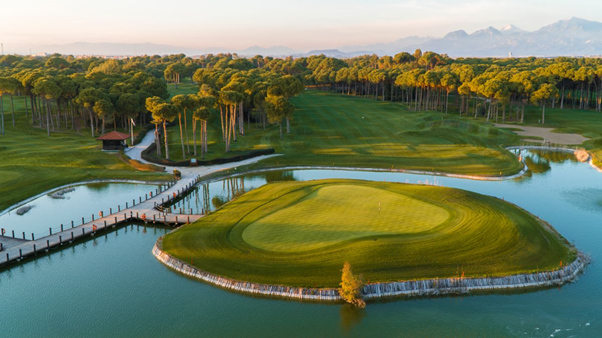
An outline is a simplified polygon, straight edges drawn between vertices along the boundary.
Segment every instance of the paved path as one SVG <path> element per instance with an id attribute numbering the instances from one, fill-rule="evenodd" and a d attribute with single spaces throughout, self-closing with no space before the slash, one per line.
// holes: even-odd
<path id="1" fill-rule="evenodd" d="M 548 141 L 553 144 L 570 145 L 578 145 L 589 139 L 579 134 L 561 133 L 552 132 L 553 128 L 537 127 L 517 125 L 507 124 L 495 124 L 496 127 L 503 128 L 510 128 L 521 129 L 513 132 L 519 135 L 527 137 L 532 136 L 540 137 L 545 140 L 539 140 L 531 139 L 535 142 L 539 142 Z"/>
<path id="2" fill-rule="evenodd" d="M 199 182 L 202 177 L 212 173 L 256 162 L 276 155 L 265 155 L 242 161 L 210 166 L 188 167 L 166 167 L 165 171 L 171 173 L 176 168 L 182 173 L 181 180 L 170 182 L 166 189 L 148 199 L 121 211 L 44 237 L 33 240 L 18 241 L 11 238 L 10 245 L 7 240 L 5 250 L 0 253 L 0 265 L 16 261 L 40 251 L 67 243 L 84 236 L 90 236 L 109 227 L 135 220 L 141 221 L 144 213 L 147 222 L 164 223 L 170 225 L 178 225 L 199 220 L 204 215 L 196 215 L 165 213 L 158 211 L 155 206 L 171 200 L 176 196 L 186 195 L 187 190 L 194 188 L 195 184 Z M 141 143 L 128 149 L 126 153 L 130 158 L 146 163 L 150 163 L 141 158 L 141 154 L 154 140 L 154 131 L 149 131 Z M 0 242 L 5 242 L 5 238 L 0 237 Z"/>

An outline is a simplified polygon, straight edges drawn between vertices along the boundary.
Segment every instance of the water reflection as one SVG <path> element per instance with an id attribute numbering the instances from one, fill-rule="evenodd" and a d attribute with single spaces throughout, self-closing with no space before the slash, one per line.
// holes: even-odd
<path id="1" fill-rule="evenodd" d="M 173 208 L 177 213 L 181 208 L 183 213 L 201 213 L 218 209 L 231 200 L 266 183 L 305 180 L 308 176 L 312 176 L 315 170 L 276 170 L 244 175 L 201 184 L 189 195 L 174 204 Z M 538 150 L 517 150 L 512 151 L 518 156 L 522 157 L 528 169 L 525 174 L 515 179 L 516 183 L 525 183 L 531 180 L 533 176 L 545 174 L 552 170 L 552 163 L 561 163 L 566 162 L 575 163 L 579 162 L 572 153 L 568 153 Z M 319 170 L 324 173 L 333 172 L 340 172 L 337 170 Z M 409 183 L 425 183 L 421 180 L 409 181 Z M 399 177 L 406 177 L 396 173 L 390 173 Z M 357 173 L 349 175 L 357 178 Z M 435 181 L 440 180 L 435 177 Z"/>
<path id="2" fill-rule="evenodd" d="M 341 320 L 340 324 L 342 332 L 346 335 L 350 333 L 352 328 L 359 324 L 365 316 L 366 312 L 365 308 L 359 308 L 350 304 L 345 304 L 340 307 L 340 320 Z"/>

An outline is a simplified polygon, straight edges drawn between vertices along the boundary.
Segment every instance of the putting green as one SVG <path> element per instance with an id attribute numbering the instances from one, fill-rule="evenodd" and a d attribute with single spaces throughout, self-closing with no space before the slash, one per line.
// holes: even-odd
<path id="1" fill-rule="evenodd" d="M 195 223 L 183 227 L 165 236 L 162 247 L 166 252 L 207 272 L 239 280 L 280 285 L 312 287 L 338 287 L 342 263 L 349 261 L 357 273 L 362 273 L 368 282 L 383 282 L 429 278 L 499 276 L 555 269 L 576 258 L 576 251 L 568 242 L 548 226 L 520 208 L 499 199 L 462 190 L 442 187 L 366 181 L 333 179 L 302 182 L 285 182 L 269 184 L 245 194 Z"/>
<path id="2" fill-rule="evenodd" d="M 243 232 L 243 239 L 252 246 L 269 251 L 291 252 L 309 250 L 356 238 L 371 236 L 416 233 L 430 230 L 444 222 L 449 216 L 448 212 L 442 208 L 399 193 L 377 188 L 347 184 L 319 186 L 309 194 L 275 212 L 262 217 L 248 225 Z M 280 204 L 279 198 L 269 204 Z M 260 209 L 256 213 L 264 213 Z"/>

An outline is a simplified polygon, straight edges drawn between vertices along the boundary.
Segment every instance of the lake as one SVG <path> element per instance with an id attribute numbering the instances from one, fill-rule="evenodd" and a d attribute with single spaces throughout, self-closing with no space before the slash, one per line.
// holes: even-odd
<path id="1" fill-rule="evenodd" d="M 560 287 L 537 291 L 433 298 L 410 298 L 368 304 L 366 310 L 357 310 L 341 304 L 301 302 L 289 300 L 259 298 L 227 291 L 180 275 L 165 267 L 152 256 L 151 250 L 157 238 L 165 234 L 169 228 L 134 225 L 98 235 L 92 239 L 0 272 L 0 333 L 8 337 L 31 336 L 141 336 L 164 337 L 187 336 L 230 337 L 250 336 L 271 337 L 328 337 L 470 336 L 587 337 L 602 336 L 602 267 L 597 263 L 602 256 L 602 175 L 587 164 L 577 162 L 570 156 L 557 153 L 524 152 L 525 161 L 532 168 L 522 179 L 494 182 L 394 173 L 329 170 L 309 170 L 277 171 L 212 182 L 199 187 L 195 194 L 179 203 L 181 208 L 215 209 L 232 197 L 271 181 L 334 178 L 348 178 L 411 183 L 428 182 L 500 197 L 518 205 L 549 222 L 564 236 L 581 250 L 591 255 L 593 262 L 577 282 Z"/>

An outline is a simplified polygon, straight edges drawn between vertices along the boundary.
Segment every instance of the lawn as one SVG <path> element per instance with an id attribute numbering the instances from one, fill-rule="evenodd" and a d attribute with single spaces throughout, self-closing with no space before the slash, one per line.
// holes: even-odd
<path id="1" fill-rule="evenodd" d="M 16 126 L 12 127 L 9 98 L 5 96 L 4 101 L 4 107 L 9 112 L 5 114 L 6 136 L 0 136 L 0 211 L 18 202 L 48 190 L 62 185 L 86 180 L 111 179 L 166 180 L 166 175 L 148 171 L 137 171 L 122 154 L 101 152 L 101 143 L 90 135 L 89 129 L 83 130 L 79 134 L 72 130 L 54 131 L 49 138 L 46 131 L 32 126 L 29 118 L 25 116 L 25 111 L 20 98 L 15 98 L 16 116 Z"/>
<path id="2" fill-rule="evenodd" d="M 440 171 L 444 172 L 490 176 L 513 174 L 522 168 L 515 157 L 502 147 L 519 142 L 519 138 L 510 131 L 502 130 L 481 122 L 475 122 L 450 114 L 446 115 L 434 112 L 412 112 L 399 103 L 381 102 L 363 98 L 309 90 L 292 100 L 296 109 L 290 132 L 280 141 L 278 126 L 272 125 L 265 130 L 253 123 L 248 127 L 244 136 L 239 135 L 236 143 L 232 143 L 232 155 L 253 149 L 273 147 L 281 156 L 260 162 L 253 167 L 271 167 L 287 165 L 314 165 L 397 168 Z M 208 127 L 210 144 L 207 159 L 226 156 L 221 138 L 219 112 L 214 112 Z M 174 126 L 170 128 L 170 157 L 175 160 L 183 159 L 178 126 Z M 189 87 L 180 85 L 179 91 L 191 91 Z M 191 127 L 189 123 L 189 143 L 192 144 Z"/>
<path id="3" fill-rule="evenodd" d="M 561 262 L 569 263 L 577 255 L 564 238 L 521 209 L 498 199 L 462 190 L 440 187 L 337 179 L 305 182 L 285 182 L 269 184 L 243 195 L 197 222 L 165 236 L 162 249 L 178 258 L 208 272 L 240 280 L 292 286 L 319 287 L 337 287 L 343 262 L 349 261 L 357 273 L 362 273 L 367 281 L 378 282 L 444 277 L 471 276 L 496 276 L 558 268 Z"/>
<path id="4" fill-rule="evenodd" d="M 525 125 L 540 126 L 551 128 L 556 128 L 556 131 L 564 133 L 575 133 L 580 134 L 591 139 L 582 145 L 594 155 L 594 160 L 598 166 L 602 168 L 602 113 L 591 110 L 565 109 L 558 109 L 546 108 L 545 125 L 537 123 L 541 117 L 541 109 L 538 107 L 530 107 L 525 116 Z"/>

